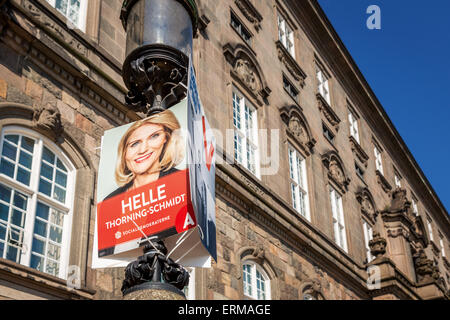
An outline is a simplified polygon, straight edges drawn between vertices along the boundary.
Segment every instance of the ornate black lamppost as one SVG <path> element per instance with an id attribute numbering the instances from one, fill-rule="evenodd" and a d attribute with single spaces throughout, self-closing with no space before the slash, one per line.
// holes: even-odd
<path id="1" fill-rule="evenodd" d="M 125 100 L 129 107 L 135 111 L 150 115 L 163 111 L 182 100 L 187 94 L 187 83 L 189 58 L 192 52 L 193 36 L 197 28 L 198 11 L 194 0 L 124 0 L 120 17 L 123 25 L 127 32 L 126 60 L 123 65 L 123 80 L 129 91 Z M 185 299 L 182 289 L 188 284 L 189 275 L 183 267 L 166 257 L 167 250 L 162 241 L 147 243 L 144 249 L 144 255 L 128 265 L 125 271 L 125 277 L 122 288 L 124 299 L 150 299 L 154 300 L 177 299 Z"/>

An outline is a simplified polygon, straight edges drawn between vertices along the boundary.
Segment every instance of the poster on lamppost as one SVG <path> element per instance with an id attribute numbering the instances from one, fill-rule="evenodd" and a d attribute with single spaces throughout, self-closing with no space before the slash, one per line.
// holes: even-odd
<path id="1" fill-rule="evenodd" d="M 164 240 L 170 258 L 186 267 L 210 267 L 211 257 L 216 258 L 215 193 L 215 141 L 206 118 L 199 98 L 194 74 L 189 72 L 188 97 L 179 103 L 164 111 L 144 119 L 105 131 L 102 141 L 97 188 L 97 200 L 92 268 L 123 267 L 142 254 L 142 248 L 150 241 Z"/>

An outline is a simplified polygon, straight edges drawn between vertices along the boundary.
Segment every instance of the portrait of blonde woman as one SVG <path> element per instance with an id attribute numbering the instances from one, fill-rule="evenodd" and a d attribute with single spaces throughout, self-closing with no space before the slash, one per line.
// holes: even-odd
<path id="1" fill-rule="evenodd" d="M 181 133 L 179 122 L 172 111 L 167 110 L 136 122 L 131 126 L 128 129 L 122 137 L 119 143 L 117 153 L 117 161 L 115 171 L 115 178 L 118 188 L 107 196 L 104 200 L 111 198 L 125 192 L 133 190 L 156 181 L 161 178 L 177 171 L 176 167 L 184 159 L 185 151 L 184 140 Z"/>

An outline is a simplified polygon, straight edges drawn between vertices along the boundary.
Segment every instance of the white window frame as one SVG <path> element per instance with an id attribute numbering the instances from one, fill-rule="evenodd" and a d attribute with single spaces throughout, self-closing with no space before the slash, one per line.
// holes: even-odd
<path id="1" fill-rule="evenodd" d="M 433 231 L 432 227 L 432 223 L 431 223 L 430 219 L 427 218 L 427 226 L 430 238 L 430 240 L 434 242 Z"/>
<path id="2" fill-rule="evenodd" d="M 264 280 L 265 293 L 264 291 L 265 296 L 265 300 L 271 300 L 271 292 L 270 279 L 265 271 L 261 266 L 250 260 L 248 260 L 243 262 L 242 267 L 242 271 L 243 275 L 242 279 L 243 283 L 243 292 L 245 297 L 255 300 L 263 300 L 258 298 L 257 285 L 257 270 Z M 244 268 L 245 264 L 250 266 L 250 275 L 251 281 L 250 285 L 251 289 L 251 294 L 246 290 L 246 286 L 245 284 L 246 280 L 245 275 Z"/>
<path id="3" fill-rule="evenodd" d="M 86 31 L 87 10 L 89 0 L 80 0 L 80 6 L 78 20 L 77 22 L 70 21 L 68 16 L 64 13 L 63 13 L 58 10 L 58 12 L 59 12 L 64 16 L 79 29 L 84 32 Z M 46 0 L 51 6 L 57 10 L 56 7 L 56 0 Z M 68 1 L 68 5 L 70 5 L 70 0 L 66 0 Z"/>
<path id="4" fill-rule="evenodd" d="M 414 196 L 412 196 L 412 204 L 413 214 L 414 212 L 415 216 L 418 216 L 419 214 L 417 203 L 418 202 Z"/>
<path id="5" fill-rule="evenodd" d="M 374 145 L 374 151 L 375 161 L 376 169 L 382 174 L 384 174 L 383 169 L 382 154 L 376 145 L 375 147 Z"/>
<path id="6" fill-rule="evenodd" d="M 6 126 L 2 129 L 0 139 L 0 155 L 2 154 L 4 135 L 16 134 L 25 136 L 35 140 L 31 174 L 30 185 L 28 186 L 3 174 L 0 174 L 0 183 L 7 187 L 18 191 L 29 197 L 24 228 L 24 236 L 22 244 L 22 253 L 18 263 L 26 266 L 30 266 L 33 237 L 34 235 L 34 226 L 38 201 L 64 213 L 63 230 L 61 246 L 61 254 L 59 262 L 59 273 L 57 277 L 67 280 L 67 271 L 69 259 L 73 213 L 74 191 L 76 180 L 76 171 L 71 162 L 58 146 L 55 145 L 52 141 L 38 133 L 29 129 L 22 127 L 21 126 Z M 42 158 L 42 153 L 44 146 L 54 153 L 61 161 L 67 169 L 67 182 L 65 203 L 62 203 L 50 197 L 39 192 L 39 186 L 40 170 Z"/>
<path id="7" fill-rule="evenodd" d="M 373 259 L 373 257 L 370 251 L 369 242 L 369 241 L 373 239 L 373 229 L 371 225 L 364 219 L 363 220 L 363 228 L 365 245 L 367 261 L 368 263 L 372 261 Z"/>
<path id="8" fill-rule="evenodd" d="M 288 148 L 289 170 L 290 186 L 292 203 L 293 207 L 300 215 L 304 217 L 310 222 L 310 207 L 308 187 L 308 183 L 306 165 L 306 160 L 296 149 L 289 145 Z M 303 202 L 301 201 L 303 198 Z"/>
<path id="9" fill-rule="evenodd" d="M 439 244 L 441 249 L 441 253 L 442 257 L 446 257 L 445 251 L 444 240 L 443 236 L 441 235 L 439 235 Z"/>
<path id="10" fill-rule="evenodd" d="M 295 40 L 293 28 L 289 25 L 284 16 L 279 13 L 278 13 L 277 17 L 278 31 L 278 36 L 280 41 L 290 54 L 291 56 L 295 58 Z"/>
<path id="11" fill-rule="evenodd" d="M 321 95 L 327 102 L 331 106 L 330 97 L 329 82 L 329 78 L 320 65 L 316 64 L 316 73 L 318 84 L 317 82 L 318 87 L 318 91 Z"/>
<path id="12" fill-rule="evenodd" d="M 355 138 L 359 145 L 360 143 L 359 131 L 358 124 L 358 120 L 357 118 L 352 111 L 349 110 L 348 119 L 349 119 L 350 135 Z"/>
<path id="13" fill-rule="evenodd" d="M 332 212 L 334 239 L 336 244 L 340 247 L 346 252 L 348 251 L 347 242 L 346 229 L 345 225 L 345 221 L 342 202 L 342 197 L 331 185 L 329 191 L 330 195 L 330 199 Z"/>
<path id="14" fill-rule="evenodd" d="M 260 160 L 258 142 L 258 134 L 257 111 L 244 95 L 237 89 L 233 87 L 233 94 L 232 98 L 234 135 L 234 159 L 258 178 L 260 178 Z M 252 156 L 248 147 L 249 145 L 254 151 L 254 165 L 252 168 L 251 161 Z"/>

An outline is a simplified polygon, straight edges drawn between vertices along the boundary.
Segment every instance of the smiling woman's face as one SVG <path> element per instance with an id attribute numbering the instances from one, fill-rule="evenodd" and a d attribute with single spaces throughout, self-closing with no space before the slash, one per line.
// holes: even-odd
<path id="1" fill-rule="evenodd" d="M 127 168 L 136 175 L 144 174 L 157 168 L 153 166 L 159 163 L 159 159 L 164 145 L 167 139 L 162 125 L 152 124 L 144 124 L 133 132 L 128 139 L 126 146 L 125 159 Z"/>

